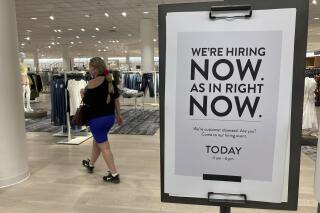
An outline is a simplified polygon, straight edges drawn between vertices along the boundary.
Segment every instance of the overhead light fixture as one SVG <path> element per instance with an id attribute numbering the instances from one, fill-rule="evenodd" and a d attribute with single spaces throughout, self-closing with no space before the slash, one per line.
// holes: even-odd
<path id="1" fill-rule="evenodd" d="M 69 46 L 71 48 L 74 46 Z"/>
<path id="2" fill-rule="evenodd" d="M 97 43 L 96 45 L 95 43 L 95 47 L 98 47 Z"/>
<path id="3" fill-rule="evenodd" d="M 90 18 L 91 16 L 91 14 L 86 14 L 84 15 L 86 18 Z"/>
<path id="4" fill-rule="evenodd" d="M 56 30 L 60 33 L 63 31 L 60 29 Z"/>
<path id="5" fill-rule="evenodd" d="M 142 13 L 146 14 L 149 14 L 151 12 L 146 11 Z"/>
<path id="6" fill-rule="evenodd" d="M 106 12 L 103 14 L 107 17 L 109 17 L 109 14 Z"/>
<path id="7" fill-rule="evenodd" d="M 100 44 L 103 42 L 99 41 L 97 42 Z"/>
<path id="8" fill-rule="evenodd" d="M 132 34 L 130 33 L 129 32 L 128 37 L 132 37 Z"/>
<path id="9" fill-rule="evenodd" d="M 115 43 L 117 41 L 113 40 L 112 43 Z"/>
<path id="10" fill-rule="evenodd" d="M 106 52 L 108 50 L 104 49 L 103 51 Z"/>
<path id="11" fill-rule="evenodd" d="M 116 40 L 116 43 L 119 43 L 119 40 Z"/>
<path id="12" fill-rule="evenodd" d="M 35 17 L 31 17 L 32 20 L 37 20 L 39 18 Z"/>
<path id="13" fill-rule="evenodd" d="M 111 28 L 115 29 L 118 27 L 114 26 Z"/>
<path id="14" fill-rule="evenodd" d="M 55 18 L 55 17 L 51 15 L 49 18 L 52 20 L 56 19 Z"/>
<path id="15" fill-rule="evenodd" d="M 97 36 L 93 35 L 90 37 L 94 38 Z"/>
<path id="16" fill-rule="evenodd" d="M 51 46 L 49 44 L 48 48 L 51 49 Z"/>
<path id="17" fill-rule="evenodd" d="M 126 17 L 127 15 L 127 13 L 125 12 L 123 12 L 121 13 L 123 17 Z"/>
<path id="18" fill-rule="evenodd" d="M 70 28 L 66 30 L 71 31 L 74 30 Z"/>
<path id="19" fill-rule="evenodd" d="M 61 39 L 63 37 L 58 36 L 60 37 L 57 37 L 57 39 Z"/>
<path id="20" fill-rule="evenodd" d="M 54 31 L 56 34 L 58 32 L 55 28 Z"/>
<path id="21" fill-rule="evenodd" d="M 108 45 L 106 48 L 107 49 L 109 49 Z"/>
<path id="22" fill-rule="evenodd" d="M 76 38 L 77 39 L 79 39 L 81 37 L 77 35 Z"/>
<path id="23" fill-rule="evenodd" d="M 21 43 L 22 46 L 25 46 L 25 43 Z"/>
<path id="24" fill-rule="evenodd" d="M 101 49 L 98 49 L 98 52 L 101 52 Z"/>
<path id="25" fill-rule="evenodd" d="M 56 42 L 57 45 L 60 45 L 60 42 Z"/>
<path id="26" fill-rule="evenodd" d="M 55 45 L 55 42 L 50 43 L 53 45 Z"/>
<path id="27" fill-rule="evenodd" d="M 84 43 L 80 41 L 77 43 L 81 44 Z"/>
<path id="28" fill-rule="evenodd" d="M 82 30 L 80 31 L 85 32 L 85 29 L 83 28 L 80 29 Z"/>
<path id="29" fill-rule="evenodd" d="M 24 39 L 29 41 L 30 40 L 32 39 L 29 37 L 25 37 Z"/>
<path id="30" fill-rule="evenodd" d="M 157 39 L 154 38 L 153 41 L 156 42 L 157 42 Z"/>
<path id="31" fill-rule="evenodd" d="M 75 43 L 72 41 L 69 43 L 73 45 Z"/>
<path id="32" fill-rule="evenodd" d="M 312 3 L 312 4 L 317 5 L 317 0 L 313 0 Z"/>
<path id="33" fill-rule="evenodd" d="M 100 30 L 97 26 L 95 29 L 96 31 L 100 31 Z"/>
<path id="34" fill-rule="evenodd" d="M 29 33 L 31 33 L 33 31 L 31 30 L 25 30 Z"/>
<path id="35" fill-rule="evenodd" d="M 319 17 L 315 17 L 314 20 L 319 20 L 320 18 Z"/>

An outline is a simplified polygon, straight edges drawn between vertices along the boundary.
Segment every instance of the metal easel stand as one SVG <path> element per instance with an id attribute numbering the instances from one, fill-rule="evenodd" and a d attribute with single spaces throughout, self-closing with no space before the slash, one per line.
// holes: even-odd
<path id="1" fill-rule="evenodd" d="M 208 201 L 211 202 L 218 204 L 219 204 L 220 208 L 220 213 L 231 213 L 231 209 L 230 205 L 235 204 L 246 204 L 247 202 L 247 196 L 244 194 L 235 194 L 219 193 L 209 192 L 208 195 Z"/>
<path id="2" fill-rule="evenodd" d="M 71 125 L 69 112 L 67 112 L 67 133 L 64 133 L 63 128 L 62 126 L 62 132 L 60 132 L 56 134 L 54 134 L 54 136 L 59 137 L 66 137 L 68 138 L 57 142 L 57 144 L 74 145 L 79 145 L 86 141 L 92 137 L 92 134 L 88 132 L 88 130 L 86 127 L 85 131 L 85 135 L 81 136 L 72 136 L 71 131 Z M 67 95 L 67 88 L 65 88 L 65 99 L 66 106 L 68 102 Z M 65 84 L 66 86 L 67 80 L 67 74 L 65 71 L 64 76 Z M 66 107 L 67 109 L 67 106 Z"/>

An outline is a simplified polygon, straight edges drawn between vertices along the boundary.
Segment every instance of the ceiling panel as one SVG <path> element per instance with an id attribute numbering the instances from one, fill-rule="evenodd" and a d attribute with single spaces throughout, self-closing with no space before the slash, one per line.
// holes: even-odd
<path id="1" fill-rule="evenodd" d="M 70 52 L 74 55 L 86 55 L 90 56 L 97 55 L 106 55 L 111 54 L 124 55 L 123 49 L 129 50 L 129 54 L 136 56 L 140 54 L 139 46 L 139 28 L 141 19 L 146 18 L 152 18 L 154 21 L 154 36 L 156 39 L 158 34 L 157 19 L 157 10 L 158 4 L 178 3 L 201 2 L 193 0 L 27 0 L 16 0 L 17 19 L 18 25 L 19 42 L 25 44 L 19 48 L 29 55 L 38 51 L 45 55 L 53 57 L 61 57 L 61 43 L 70 45 Z M 310 6 L 308 50 L 320 49 L 320 21 L 313 18 L 320 17 L 320 1 L 318 5 L 313 5 L 310 0 Z M 120 15 L 123 11 L 127 12 L 127 18 Z M 119 43 L 114 44 L 108 41 L 119 40 Z M 49 19 L 50 14 L 56 18 L 53 21 Z M 53 31 L 58 29 L 61 30 L 61 34 Z M 105 11 L 109 14 L 108 18 L 104 16 Z M 85 28 L 86 32 L 81 32 L 80 28 Z M 106 47 L 110 47 L 107 52 L 103 52 Z M 117 27 L 115 31 L 111 31 L 113 26 Z M 25 40 L 26 37 L 31 37 L 30 41 Z M 94 29 L 97 27 L 101 30 L 98 32 Z M 32 17 L 37 17 L 37 20 L 31 20 Z M 147 15 L 142 12 L 149 11 Z M 89 18 L 84 16 L 89 14 Z M 72 28 L 72 32 L 67 30 Z M 75 36 L 80 36 L 79 40 Z M 55 45 L 50 44 L 55 41 Z M 57 41 L 60 45 L 56 45 Z M 98 52 L 99 48 L 102 52 Z M 69 43 L 74 41 L 74 44 Z M 30 30 L 33 32 L 26 32 Z M 132 35 L 130 38 L 128 34 Z M 100 45 L 98 41 L 102 42 Z"/>

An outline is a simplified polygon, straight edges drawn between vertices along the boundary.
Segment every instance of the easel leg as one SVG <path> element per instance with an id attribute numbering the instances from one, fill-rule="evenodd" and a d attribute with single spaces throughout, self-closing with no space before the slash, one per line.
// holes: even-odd
<path id="1" fill-rule="evenodd" d="M 231 213 L 231 208 L 229 207 L 221 206 L 220 209 L 220 213 Z"/>

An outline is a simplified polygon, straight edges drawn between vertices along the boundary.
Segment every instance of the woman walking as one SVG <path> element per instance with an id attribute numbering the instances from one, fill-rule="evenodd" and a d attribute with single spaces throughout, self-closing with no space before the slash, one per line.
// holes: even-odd
<path id="1" fill-rule="evenodd" d="M 108 133 L 114 124 L 116 119 L 119 125 L 122 125 L 123 119 L 120 113 L 119 91 L 116 85 L 112 81 L 112 75 L 108 73 L 105 62 L 100 57 L 95 57 L 90 60 L 89 67 L 89 71 L 93 78 L 93 79 L 89 81 L 86 90 L 83 95 L 83 102 L 88 108 L 88 123 L 94 138 L 91 155 L 90 159 L 82 161 L 83 166 L 87 168 L 88 172 L 92 173 L 96 162 L 101 153 L 107 166 L 109 169 L 106 176 L 104 176 L 102 180 L 113 183 L 120 183 L 120 177 L 117 171 L 108 138 Z"/>

